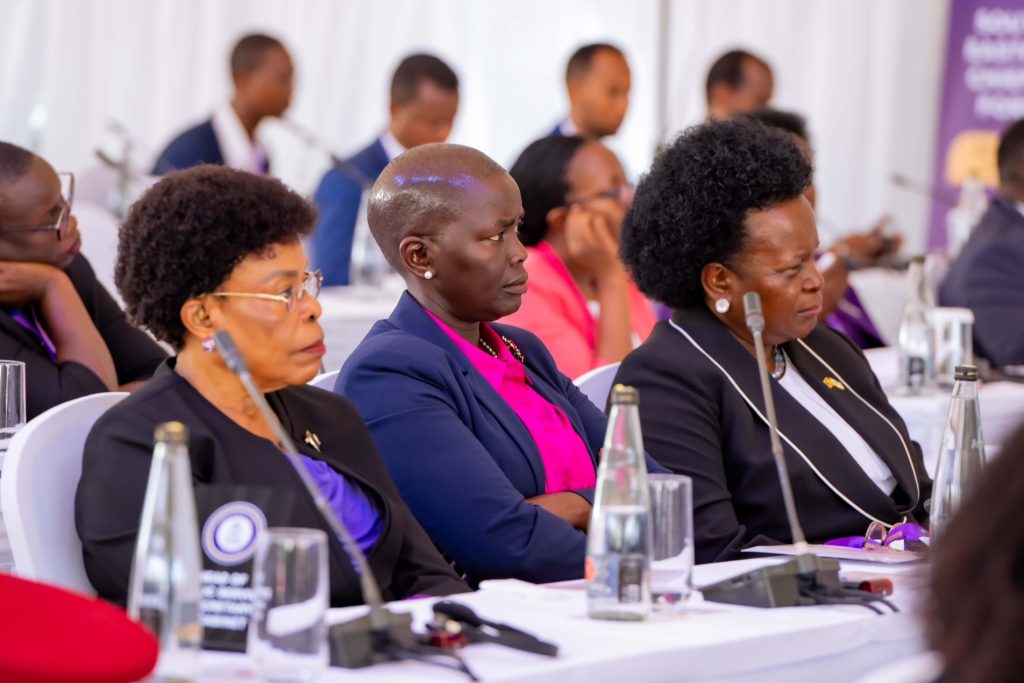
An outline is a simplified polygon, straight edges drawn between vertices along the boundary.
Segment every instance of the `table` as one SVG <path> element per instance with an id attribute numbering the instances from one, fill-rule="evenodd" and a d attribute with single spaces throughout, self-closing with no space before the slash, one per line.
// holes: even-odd
<path id="1" fill-rule="evenodd" d="M 516 625 L 560 645 L 561 656 L 551 659 L 491 645 L 474 645 L 463 652 L 466 662 L 482 680 L 566 683 L 610 681 L 663 681 L 795 683 L 828 680 L 834 682 L 852 681 L 887 662 L 925 649 L 915 615 L 908 612 L 879 616 L 858 606 L 822 606 L 765 610 L 697 601 L 682 615 L 655 615 L 646 622 L 630 623 L 597 621 L 586 618 L 582 582 L 543 586 L 503 580 L 486 584 L 479 592 L 457 597 L 484 617 Z M 469 680 L 460 673 L 419 663 L 406 662 L 381 665 L 365 670 L 332 669 L 320 679 L 324 683 L 353 680 L 407 682 Z M 913 610 L 918 592 L 920 567 L 843 563 L 844 571 L 883 573 L 893 578 L 897 590 L 893 598 L 902 609 Z M 204 681 L 235 683 L 254 680 L 243 655 L 203 653 Z M 694 575 L 698 585 L 710 583 L 755 567 L 780 562 L 786 558 L 759 558 L 697 567 Z M 429 617 L 431 599 L 394 603 L 394 610 L 412 612 L 418 628 Z M 331 620 L 343 621 L 365 612 L 365 607 L 331 610 Z"/>
<path id="2" fill-rule="evenodd" d="M 396 282 L 390 280 L 380 287 L 360 286 L 328 287 L 322 290 L 319 299 L 323 311 L 319 322 L 324 329 L 327 351 L 322 362 L 326 371 L 338 370 L 377 320 L 388 318 L 405 288 L 400 279 Z"/>
<path id="3" fill-rule="evenodd" d="M 894 346 L 864 351 L 868 361 L 887 394 L 892 405 L 905 421 L 911 437 L 921 445 L 926 468 L 929 474 L 934 478 L 937 460 L 950 402 L 952 388 L 938 388 L 926 395 L 914 396 L 900 396 L 897 387 L 899 382 L 898 351 Z M 983 383 L 979 386 L 979 399 L 982 417 L 982 431 L 990 457 L 1024 422 L 1024 383 L 1003 382 Z"/>

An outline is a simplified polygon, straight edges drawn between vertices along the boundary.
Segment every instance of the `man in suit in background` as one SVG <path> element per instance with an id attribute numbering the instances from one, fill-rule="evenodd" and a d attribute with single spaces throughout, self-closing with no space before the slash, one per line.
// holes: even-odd
<path id="1" fill-rule="evenodd" d="M 771 68 L 765 60 L 744 50 L 734 50 L 724 54 L 715 61 L 709 71 L 706 81 L 706 92 L 708 117 L 722 120 L 766 106 L 770 102 L 773 92 L 773 76 Z"/>
<path id="2" fill-rule="evenodd" d="M 289 106 L 292 94 L 293 66 L 289 53 L 279 40 L 262 34 L 252 34 L 241 38 L 232 50 L 230 62 L 234 91 L 232 100 L 216 111 L 212 118 L 184 131 L 171 141 L 158 158 L 153 169 L 154 175 L 163 175 L 171 171 L 206 163 L 221 164 L 262 175 L 269 174 L 269 162 L 266 152 L 255 136 L 257 127 L 264 118 L 281 116 Z"/>
<path id="3" fill-rule="evenodd" d="M 322 270 L 325 286 L 350 284 L 350 269 L 358 219 L 364 191 L 368 190 L 390 161 L 408 149 L 427 143 L 444 142 L 451 132 L 459 103 L 458 77 L 445 62 L 430 54 L 414 54 L 403 59 L 394 73 L 390 88 L 390 121 L 383 133 L 368 146 L 346 161 L 351 167 L 345 172 L 335 167 L 325 174 L 314 196 L 320 215 L 312 239 L 312 260 L 314 268 Z"/>
<path id="4" fill-rule="evenodd" d="M 566 69 L 566 83 L 570 105 L 569 116 L 556 126 L 550 135 L 569 136 L 579 136 L 598 139 L 616 134 L 628 110 L 631 75 L 627 60 L 620 49 L 607 43 L 595 43 L 581 47 L 571 56 Z"/>
<path id="5" fill-rule="evenodd" d="M 952 266 L 940 290 L 940 305 L 971 308 L 975 316 L 974 341 L 976 352 L 997 367 L 1024 364 L 1024 118 L 1012 124 L 1002 135 L 997 154 L 1000 182 L 999 194 L 995 197 Z"/>

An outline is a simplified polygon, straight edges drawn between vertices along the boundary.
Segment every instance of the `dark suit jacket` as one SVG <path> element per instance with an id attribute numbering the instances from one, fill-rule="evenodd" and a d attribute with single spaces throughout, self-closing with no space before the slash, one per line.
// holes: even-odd
<path id="1" fill-rule="evenodd" d="M 362 179 L 356 179 L 334 167 L 324 175 L 313 199 L 321 212 L 312 238 L 312 259 L 314 266 L 324 274 L 324 286 L 345 285 L 350 283 L 350 266 L 354 236 L 362 194 L 366 183 L 372 184 L 388 164 L 389 160 L 381 143 L 378 139 L 349 159 L 349 163 L 366 176 Z"/>
<path id="2" fill-rule="evenodd" d="M 130 570 L 151 460 L 155 425 L 172 419 L 185 423 L 190 433 L 189 452 L 196 489 L 206 484 L 229 484 L 286 489 L 295 495 L 288 526 L 324 529 L 328 536 L 331 605 L 342 606 L 363 603 L 358 578 L 348 557 L 287 460 L 272 443 L 243 429 L 202 397 L 184 378 L 174 372 L 171 358 L 145 386 L 103 415 L 90 433 L 85 446 L 83 470 L 75 502 L 77 532 L 82 540 L 87 575 L 101 597 L 122 604 L 126 601 Z M 267 399 L 302 453 L 324 461 L 351 481 L 358 482 L 375 502 L 385 521 L 380 538 L 367 557 L 385 599 L 397 599 L 419 594 L 444 595 L 468 590 L 436 550 L 400 498 L 379 457 L 364 424 L 350 404 L 332 393 L 301 385 L 268 394 Z M 307 429 L 321 437 L 321 454 L 304 441 Z"/>
<path id="3" fill-rule="evenodd" d="M 104 384 L 90 369 L 76 362 L 54 363 L 38 338 L 15 321 L 7 310 L 0 310 L 0 358 L 25 362 L 26 366 L 26 396 L 27 418 L 31 419 L 55 405 L 87 395 L 108 391 Z M 148 379 L 166 355 L 162 348 L 145 333 L 129 324 L 122 310 L 99 282 L 86 258 L 79 254 L 65 270 L 88 313 L 111 353 L 120 384 Z"/>
<path id="4" fill-rule="evenodd" d="M 545 469 L 535 441 L 514 411 L 413 298 L 405 292 L 389 319 L 378 321 L 342 367 L 335 390 L 350 399 L 363 416 L 404 499 L 437 545 L 474 580 L 513 577 L 539 583 L 582 577 L 586 535 L 554 515 L 523 499 L 545 493 Z M 541 341 L 525 330 L 495 323 L 493 329 L 513 340 L 524 355 L 527 375 L 537 393 L 563 410 L 595 459 L 602 444 L 607 419 L 558 369 Z M 593 490 L 577 492 L 592 500 Z"/>
<path id="5" fill-rule="evenodd" d="M 971 308 L 975 316 L 974 341 L 976 354 L 989 359 L 995 366 L 1024 364 L 1024 217 L 1012 201 L 1000 196 L 994 199 L 952 266 L 940 290 L 941 305 Z"/>
<path id="6" fill-rule="evenodd" d="M 737 559 L 744 546 L 792 542 L 765 421 L 763 401 L 755 359 L 705 307 L 676 312 L 671 319 L 691 336 L 690 340 L 666 321 L 658 324 L 647 341 L 623 360 L 615 381 L 639 388 L 642 429 L 647 450 L 662 465 L 693 478 L 696 560 L 702 562 Z M 881 492 L 833 435 L 783 388 L 773 381 L 773 395 L 798 514 L 810 542 L 851 535 L 863 535 L 873 518 L 891 525 L 912 514 L 922 521 L 924 501 L 930 497 L 931 483 L 924 469 L 919 446 L 911 441 L 903 421 L 890 404 L 860 350 L 840 334 L 820 324 L 806 339 L 783 345 L 792 362 L 788 372 L 798 371 L 852 428 L 856 429 L 891 470 L 898 483 L 891 497 Z M 829 389 L 822 381 L 830 376 L 845 387 Z"/>
<path id="7" fill-rule="evenodd" d="M 153 175 L 164 175 L 172 171 L 191 167 L 203 164 L 224 164 L 224 158 L 212 124 L 212 120 L 207 120 L 184 131 L 174 138 L 161 153 L 155 163 L 152 171 Z"/>

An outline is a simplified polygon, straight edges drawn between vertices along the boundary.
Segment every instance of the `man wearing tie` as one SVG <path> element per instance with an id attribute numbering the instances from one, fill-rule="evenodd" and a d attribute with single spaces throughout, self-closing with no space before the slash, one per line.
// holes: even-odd
<path id="1" fill-rule="evenodd" d="M 252 34 L 241 38 L 232 50 L 230 62 L 234 91 L 233 99 L 217 110 L 211 118 L 183 132 L 171 141 L 158 158 L 152 172 L 156 175 L 205 163 L 220 164 L 262 175 L 269 173 L 269 161 L 266 153 L 256 136 L 257 127 L 264 118 L 281 116 L 289 106 L 292 94 L 293 65 L 288 52 L 279 40 L 262 34 Z"/>
<path id="2" fill-rule="evenodd" d="M 569 116 L 558 124 L 550 134 L 556 136 L 578 136 L 598 139 L 616 134 L 623 121 L 628 108 L 631 77 L 629 66 L 621 49 L 606 43 L 596 43 L 582 46 L 571 56 L 566 69 L 566 84 L 570 105 Z"/>
<path id="3" fill-rule="evenodd" d="M 325 286 L 349 284 L 353 250 L 363 196 L 390 161 L 408 149 L 427 143 L 444 142 L 451 132 L 459 101 L 457 76 L 445 62 L 430 54 L 414 54 L 403 59 L 394 73 L 390 88 L 390 121 L 383 133 L 368 146 L 347 160 L 349 167 L 345 172 L 335 167 L 325 174 L 314 196 L 320 215 L 312 239 L 312 260 L 314 268 L 322 270 Z"/>

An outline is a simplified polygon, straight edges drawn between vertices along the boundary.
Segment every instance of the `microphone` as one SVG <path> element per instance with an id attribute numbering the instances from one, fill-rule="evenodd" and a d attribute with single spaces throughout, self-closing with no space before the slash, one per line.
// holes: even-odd
<path id="1" fill-rule="evenodd" d="M 890 177 L 891 184 L 937 202 L 949 207 L 955 207 L 957 203 L 956 199 L 951 197 L 952 191 L 936 187 L 913 179 L 900 173 L 893 173 Z"/>
<path id="2" fill-rule="evenodd" d="M 780 607 L 839 602 L 853 604 L 867 604 L 867 599 L 843 588 L 839 576 L 839 562 L 833 559 L 818 557 L 810 553 L 796 510 L 790 481 L 780 438 L 763 340 L 765 321 L 760 296 L 754 291 L 744 294 L 743 301 L 747 327 L 752 334 L 765 409 L 769 427 L 771 450 L 775 463 L 794 546 L 797 556 L 781 565 L 760 568 L 702 588 L 705 600 L 759 607 Z"/>
<path id="3" fill-rule="evenodd" d="M 273 431 L 279 443 L 318 509 L 341 542 L 357 569 L 363 598 L 370 610 L 367 614 L 351 621 L 333 625 L 329 629 L 331 664 L 347 668 L 361 668 L 375 663 L 406 658 L 420 647 L 411 627 L 411 614 L 394 614 L 384 607 L 380 591 L 366 558 L 346 527 L 335 513 L 302 462 L 295 444 L 253 381 L 246 361 L 227 331 L 218 331 L 214 336 L 216 348 L 230 371 L 237 376 Z"/>
<path id="4" fill-rule="evenodd" d="M 353 164 L 333 153 L 327 145 L 323 143 L 309 130 L 292 119 L 282 118 L 281 123 L 308 146 L 313 148 L 325 154 L 330 160 L 333 166 L 344 175 L 355 182 L 365 191 L 370 190 L 375 181 Z"/>

